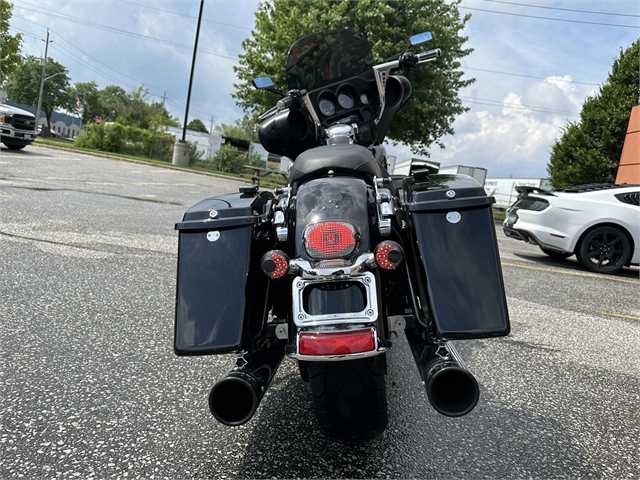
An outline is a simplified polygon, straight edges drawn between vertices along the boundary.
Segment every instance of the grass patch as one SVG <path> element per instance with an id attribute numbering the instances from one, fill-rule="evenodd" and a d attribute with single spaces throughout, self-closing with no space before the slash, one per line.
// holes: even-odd
<path id="1" fill-rule="evenodd" d="M 106 152 L 101 150 L 86 148 L 76 147 L 71 140 L 59 138 L 47 138 L 37 137 L 34 143 L 41 145 L 59 147 L 82 153 L 89 153 L 143 162 L 154 165 L 172 165 L 171 162 L 111 152 Z M 251 181 L 251 173 L 241 174 L 222 172 L 214 168 L 214 162 L 202 161 L 198 161 L 193 164 L 188 166 L 174 166 L 177 168 L 200 172 L 213 173 L 234 179 Z M 277 176 L 274 174 L 270 174 L 260 180 L 260 187 L 276 187 L 284 185 L 284 179 L 280 178 L 271 178 Z"/>
<path id="2" fill-rule="evenodd" d="M 501 208 L 493 208 L 493 212 L 494 220 L 499 221 L 504 221 L 506 217 L 506 210 Z"/>

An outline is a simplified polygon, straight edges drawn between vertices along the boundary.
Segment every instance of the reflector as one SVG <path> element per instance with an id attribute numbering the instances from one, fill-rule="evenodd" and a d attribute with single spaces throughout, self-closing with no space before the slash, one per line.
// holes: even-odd
<path id="1" fill-rule="evenodd" d="M 261 262 L 262 269 L 265 274 L 272 279 L 280 278 L 288 272 L 289 268 L 289 259 L 285 252 L 278 250 L 271 250 L 263 255 Z"/>
<path id="2" fill-rule="evenodd" d="M 318 259 L 332 259 L 349 256 L 355 250 L 356 242 L 356 230 L 354 226 L 347 222 L 343 222 L 330 221 L 307 226 L 303 234 L 304 239 L 305 249 L 310 257 Z"/>
<path id="3" fill-rule="evenodd" d="M 312 333 L 301 333 L 299 337 L 299 353 L 303 355 L 337 355 L 367 352 L 375 349 L 375 343 L 374 332 L 371 328 L 340 332 Z"/>
<path id="4" fill-rule="evenodd" d="M 382 268 L 388 270 L 395 269 L 401 262 L 403 258 L 403 254 L 402 249 L 398 243 L 391 241 L 383 241 L 376 247 L 375 254 L 376 263 Z"/>

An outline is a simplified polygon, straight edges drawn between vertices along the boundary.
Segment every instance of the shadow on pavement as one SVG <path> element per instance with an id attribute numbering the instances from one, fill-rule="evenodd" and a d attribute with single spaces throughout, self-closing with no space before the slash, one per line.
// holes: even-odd
<path id="1" fill-rule="evenodd" d="M 556 267 L 574 271 L 596 275 L 611 276 L 623 278 L 636 279 L 640 278 L 640 271 L 637 266 L 628 267 L 624 267 L 620 270 L 612 274 L 600 274 L 593 272 L 591 272 L 580 265 L 574 257 L 570 257 L 566 259 L 553 259 L 543 254 L 532 254 L 517 252 L 511 252 L 514 256 L 540 264 L 541 266 Z"/>

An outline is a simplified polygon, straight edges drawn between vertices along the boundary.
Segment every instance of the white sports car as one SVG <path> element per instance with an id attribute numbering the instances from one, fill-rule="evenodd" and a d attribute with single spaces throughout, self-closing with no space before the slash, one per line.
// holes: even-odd
<path id="1" fill-rule="evenodd" d="M 586 269 L 600 273 L 613 273 L 625 266 L 640 264 L 640 185 L 591 184 L 565 188 L 549 192 L 535 187 L 515 187 L 519 194 L 518 199 L 508 210 L 503 229 L 507 236 L 539 246 L 544 253 L 554 258 L 566 258 L 575 254 L 578 260 Z"/>

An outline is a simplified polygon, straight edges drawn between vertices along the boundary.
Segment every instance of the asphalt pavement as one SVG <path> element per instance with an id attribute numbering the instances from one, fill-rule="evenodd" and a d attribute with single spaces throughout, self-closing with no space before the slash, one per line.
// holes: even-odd
<path id="1" fill-rule="evenodd" d="M 481 395 L 477 408 L 464 418 L 446 418 L 431 409 L 405 339 L 397 338 L 389 355 L 388 393 L 390 413 L 388 429 L 379 439 L 355 446 L 327 440 L 316 428 L 309 386 L 301 381 L 294 361 L 284 360 L 254 419 L 235 429 L 218 424 L 207 410 L 208 389 L 233 365 L 234 356 L 176 357 L 173 352 L 173 320 L 177 235 L 173 228 L 186 209 L 202 198 L 237 191 L 240 182 L 167 169 L 33 146 L 19 152 L 0 150 L 0 478 L 484 478 L 640 478 L 640 282 L 637 267 L 610 276 L 593 274 L 580 268 L 575 259 L 551 260 L 535 247 L 507 238 L 497 229 L 512 328 L 510 337 L 454 343 L 480 385 Z"/>

